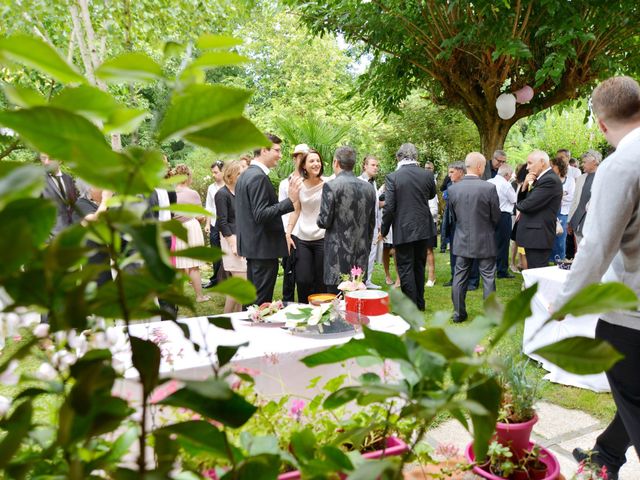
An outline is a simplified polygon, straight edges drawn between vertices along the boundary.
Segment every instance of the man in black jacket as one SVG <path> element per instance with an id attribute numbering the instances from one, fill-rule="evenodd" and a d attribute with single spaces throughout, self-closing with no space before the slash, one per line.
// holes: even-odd
<path id="1" fill-rule="evenodd" d="M 427 247 L 427 240 L 437 234 L 428 203 L 437 193 L 433 173 L 420 167 L 418 163 L 418 151 L 412 143 L 406 143 L 401 146 L 396 154 L 398 165 L 397 170 L 386 177 L 385 186 L 385 203 L 381 231 L 383 237 L 387 235 L 391 226 L 393 226 L 393 243 L 396 253 L 396 261 L 402 290 L 416 305 L 421 310 L 425 310 L 424 290 Z"/>
<path id="2" fill-rule="evenodd" d="M 549 157 L 545 151 L 535 150 L 527 157 L 527 166 L 528 174 L 521 189 L 529 191 L 525 199 L 515 205 L 520 215 L 516 241 L 518 245 L 524 248 L 527 261 L 528 268 L 548 267 L 548 261 L 556 236 L 556 220 L 561 204 L 563 193 L 561 181 L 551 168 Z"/>
<path id="3" fill-rule="evenodd" d="M 281 216 L 294 210 L 293 203 L 298 201 L 301 179 L 297 177 L 290 182 L 287 198 L 279 202 L 273 186 L 268 176 L 269 170 L 276 166 L 281 156 L 281 139 L 274 135 L 269 134 L 265 135 L 272 143 L 270 148 L 263 147 L 254 151 L 255 157 L 250 166 L 239 178 L 235 188 L 236 201 L 237 243 L 238 255 L 247 258 L 247 278 L 255 285 L 257 292 L 256 304 L 271 302 L 278 271 L 278 259 L 287 255 L 288 251 Z"/>

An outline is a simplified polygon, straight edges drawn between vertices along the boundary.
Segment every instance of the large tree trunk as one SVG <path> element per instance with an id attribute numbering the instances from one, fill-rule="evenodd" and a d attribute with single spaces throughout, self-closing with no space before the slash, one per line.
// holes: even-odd
<path id="1" fill-rule="evenodd" d="M 508 120 L 503 120 L 496 116 L 495 118 L 486 118 L 483 124 L 476 124 L 479 131 L 481 142 L 481 150 L 487 161 L 484 178 L 487 179 L 491 178 L 491 161 L 495 150 L 504 148 L 504 143 L 511 126 L 515 123 L 512 119 Z"/>

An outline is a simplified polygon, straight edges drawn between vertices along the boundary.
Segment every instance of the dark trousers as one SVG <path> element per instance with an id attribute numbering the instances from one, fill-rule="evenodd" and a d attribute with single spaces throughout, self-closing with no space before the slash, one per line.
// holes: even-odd
<path id="1" fill-rule="evenodd" d="M 211 225 L 209 235 L 210 246 L 214 246 L 221 249 L 220 234 L 218 229 L 215 225 Z M 219 274 L 222 267 L 222 259 L 212 264 L 213 272 L 209 280 L 217 284 L 220 281 Z"/>
<path id="2" fill-rule="evenodd" d="M 453 252 L 453 245 L 455 233 L 455 223 L 450 225 L 450 259 L 451 281 L 452 283 L 455 274 L 456 256 Z M 472 287 L 472 288 L 476 289 L 479 285 L 479 278 L 480 276 L 478 263 L 476 259 L 473 259 L 471 270 L 468 281 L 468 288 Z"/>
<path id="3" fill-rule="evenodd" d="M 607 323 L 600 319 L 596 328 L 596 337 L 607 341 L 625 357 L 617 363 L 606 373 L 617 409 L 615 417 L 606 429 L 598 436 L 594 449 L 597 453 L 598 459 L 616 472 L 626 461 L 625 453 L 632 444 L 635 448 L 636 452 L 640 457 L 640 383 L 639 379 L 640 363 L 640 331 Z"/>
<path id="4" fill-rule="evenodd" d="M 282 298 L 283 302 L 295 302 L 296 276 L 297 249 L 291 249 L 290 255 L 282 258 L 283 276 L 283 285 L 282 287 L 283 291 Z M 292 238 L 296 246 L 298 246 L 298 238 L 292 235 Z M 300 301 L 303 301 L 299 292 L 298 297 Z"/>
<path id="5" fill-rule="evenodd" d="M 495 280 L 496 266 L 496 261 L 495 257 L 475 259 L 460 256 L 456 256 L 456 268 L 453 280 L 452 291 L 452 300 L 455 312 L 459 317 L 463 319 L 467 317 L 466 304 L 466 295 L 474 260 L 477 262 L 479 273 L 483 280 L 483 298 L 486 299 L 490 294 L 496 290 Z"/>
<path id="6" fill-rule="evenodd" d="M 257 297 L 255 302 L 258 306 L 266 302 L 271 302 L 273 298 L 273 293 L 276 281 L 278 269 L 278 259 L 247 259 L 247 278 L 255 287 L 257 291 Z"/>
<path id="7" fill-rule="evenodd" d="M 572 259 L 575 257 L 576 251 L 576 237 L 574 233 L 570 233 L 572 234 L 567 234 L 566 243 L 566 258 L 568 259 Z"/>
<path id="8" fill-rule="evenodd" d="M 511 213 L 507 212 L 502 212 L 495 232 L 495 236 L 497 248 L 497 276 L 506 276 L 510 273 L 508 272 L 509 262 L 509 250 L 512 225 Z"/>
<path id="9" fill-rule="evenodd" d="M 527 263 L 528 268 L 534 268 L 547 267 L 549 264 L 549 257 L 551 253 L 551 249 L 541 249 L 525 248 L 525 252 Z"/>
<path id="10" fill-rule="evenodd" d="M 448 233 L 450 229 L 449 220 L 450 215 L 448 209 L 448 203 L 447 203 L 444 210 L 440 229 L 441 237 L 441 252 L 445 252 L 449 238 Z"/>
<path id="11" fill-rule="evenodd" d="M 415 303 L 419 310 L 424 311 L 425 307 L 424 292 L 427 239 L 398 245 L 394 245 L 396 256 L 396 262 L 401 284 L 401 290 L 406 295 Z"/>
<path id="12" fill-rule="evenodd" d="M 299 238 L 297 242 L 296 259 L 296 271 L 295 275 L 298 294 L 298 302 L 307 304 L 309 295 L 316 293 L 324 293 L 326 290 L 323 280 L 324 246 L 324 239 L 313 241 L 306 241 Z"/>

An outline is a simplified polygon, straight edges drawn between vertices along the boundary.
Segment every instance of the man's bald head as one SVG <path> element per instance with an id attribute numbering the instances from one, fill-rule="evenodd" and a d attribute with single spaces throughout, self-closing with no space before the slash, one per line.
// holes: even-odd
<path id="1" fill-rule="evenodd" d="M 471 152 L 466 156 L 465 161 L 465 166 L 468 173 L 473 174 L 478 176 L 482 176 L 485 170 L 486 163 L 486 159 L 481 153 L 477 152 Z"/>
<path id="2" fill-rule="evenodd" d="M 550 167 L 550 160 L 548 154 L 541 150 L 534 150 L 528 155 L 527 160 L 527 168 L 528 172 L 538 175 Z"/>

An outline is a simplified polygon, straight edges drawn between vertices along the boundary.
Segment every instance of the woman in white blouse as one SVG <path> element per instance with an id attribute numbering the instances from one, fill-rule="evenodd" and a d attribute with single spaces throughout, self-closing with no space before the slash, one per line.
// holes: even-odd
<path id="1" fill-rule="evenodd" d="M 289 249 L 296 248 L 296 280 L 299 302 L 307 303 L 309 294 L 317 293 L 324 293 L 326 288 L 323 282 L 324 244 L 325 230 L 318 227 L 316 222 L 319 214 L 324 181 L 322 177 L 323 171 L 323 162 L 320 154 L 315 150 L 311 149 L 300 161 L 299 173 L 304 179 L 300 194 L 300 200 L 295 205 L 295 211 L 291 214 L 286 231 L 286 237 Z M 297 236 L 298 240 L 297 245 L 292 241 L 292 235 Z"/>
<path id="2" fill-rule="evenodd" d="M 568 216 L 573 200 L 575 188 L 575 180 L 570 176 L 568 176 L 568 161 L 566 157 L 559 155 L 551 159 L 551 167 L 561 180 L 563 188 L 563 194 L 560 211 L 558 212 L 557 219 L 562 226 L 563 232 L 556 236 L 555 242 L 552 251 L 550 261 L 555 261 L 556 259 L 563 260 L 566 258 L 566 243 Z"/>

